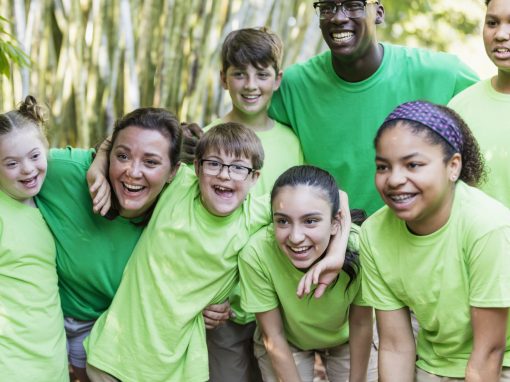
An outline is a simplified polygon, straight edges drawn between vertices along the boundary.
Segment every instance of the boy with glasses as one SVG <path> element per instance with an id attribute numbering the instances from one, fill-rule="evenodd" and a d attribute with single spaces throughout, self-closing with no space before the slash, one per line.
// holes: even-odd
<path id="1" fill-rule="evenodd" d="M 487 181 L 481 189 L 510 208 L 510 171 L 508 149 L 510 145 L 510 2 L 506 0 L 486 0 L 487 9 L 483 31 L 483 39 L 487 55 L 498 69 L 497 75 L 493 77 L 482 81 L 467 89 L 451 100 L 449 106 L 458 112 L 470 127 L 484 154 L 486 164 L 490 170 Z"/>
<path id="2" fill-rule="evenodd" d="M 403 102 L 419 99 L 445 104 L 456 94 L 476 81 L 478 77 L 453 55 L 381 43 L 377 39 L 376 26 L 384 22 L 384 7 L 374 0 L 348 0 L 343 2 L 335 1 L 320 1 L 313 4 L 319 17 L 323 37 L 330 49 L 305 62 L 293 65 L 286 70 L 280 87 L 273 97 L 269 114 L 275 119 L 292 127 L 299 138 L 307 163 L 323 168 L 335 176 L 350 197 L 351 207 L 365 209 L 369 215 L 383 205 L 373 185 L 375 170 L 373 164 L 374 152 L 372 141 L 378 127 L 390 111 Z"/>
<path id="3" fill-rule="evenodd" d="M 216 124 L 230 122 L 240 123 L 254 131 L 262 143 L 265 155 L 264 168 L 261 172 L 257 183 L 250 193 L 254 195 L 269 194 L 275 181 L 284 171 L 293 166 L 303 164 L 303 157 L 299 142 L 292 130 L 269 117 L 267 111 L 274 91 L 278 89 L 282 76 L 281 65 L 283 50 L 281 39 L 266 28 L 246 28 L 231 32 L 225 39 L 221 53 L 221 81 L 224 89 L 228 91 L 232 102 L 232 109 L 220 119 L 205 128 L 206 131 Z M 244 312 L 240 306 L 239 286 L 238 285 L 229 299 L 233 314 L 232 318 L 223 325 L 207 331 L 207 340 L 209 355 L 210 382 L 254 382 L 261 381 L 260 373 L 257 362 L 253 354 L 253 335 L 256 327 L 254 315 Z M 219 169 L 220 163 L 207 161 L 202 164 L 204 171 Z M 240 170 L 233 166 L 232 172 Z M 203 313 L 207 319 L 207 310 Z"/>

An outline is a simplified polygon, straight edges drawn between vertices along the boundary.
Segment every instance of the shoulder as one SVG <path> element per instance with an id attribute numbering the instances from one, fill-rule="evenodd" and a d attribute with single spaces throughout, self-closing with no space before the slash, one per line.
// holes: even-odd
<path id="1" fill-rule="evenodd" d="M 455 202 L 455 207 L 457 210 L 454 223 L 457 228 L 473 239 L 475 239 L 495 230 L 504 228 L 506 229 L 510 228 L 510 210 L 500 202 L 486 194 L 477 188 L 469 186 L 462 182 L 459 182 L 456 187 Z"/>
<path id="2" fill-rule="evenodd" d="M 265 194 L 258 196 L 253 195 L 249 193 L 243 205 L 243 210 L 245 218 L 248 223 L 249 229 L 252 233 L 257 231 L 264 226 L 268 224 L 271 220 L 270 203 L 270 199 L 269 194 Z"/>
<path id="3" fill-rule="evenodd" d="M 274 248 L 274 234 L 271 226 L 267 226 L 260 229 L 250 237 L 249 241 L 243 248 L 240 254 L 240 259 L 243 261 L 252 265 L 257 264 L 265 263 L 268 257 L 273 256 Z"/>
<path id="4" fill-rule="evenodd" d="M 432 51 L 432 50 L 422 48 L 408 47 L 383 43 L 385 50 L 389 50 L 394 58 L 400 60 L 404 60 L 413 68 L 423 70 L 428 70 L 447 73 L 455 73 L 460 68 L 465 66 L 462 62 L 456 55 L 449 53 Z"/>
<path id="5" fill-rule="evenodd" d="M 66 148 L 60 149 L 55 149 L 57 148 L 50 149 L 48 158 L 50 165 L 54 163 L 66 163 L 84 166 L 84 167 L 88 168 L 93 160 L 93 155 L 96 150 L 90 149 L 82 149 L 74 148 L 67 146 Z"/>
<path id="6" fill-rule="evenodd" d="M 452 107 L 455 111 L 457 107 L 462 107 L 463 104 L 475 102 L 485 93 L 488 81 L 490 84 L 490 80 L 486 80 L 480 81 L 467 88 L 459 93 L 448 103 L 448 107 Z"/>
<path id="7" fill-rule="evenodd" d="M 288 67 L 284 72 L 282 80 L 282 85 L 284 84 L 293 83 L 293 81 L 306 79 L 309 75 L 310 76 L 316 77 L 318 73 L 323 77 L 323 72 L 326 72 L 327 65 L 331 65 L 331 52 L 328 50 L 305 61 L 296 63 Z"/>

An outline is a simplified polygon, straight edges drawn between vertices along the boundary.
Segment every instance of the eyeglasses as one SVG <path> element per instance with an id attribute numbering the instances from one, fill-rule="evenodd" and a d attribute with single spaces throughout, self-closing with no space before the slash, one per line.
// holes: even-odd
<path id="1" fill-rule="evenodd" d="M 228 172 L 229 176 L 232 180 L 242 181 L 247 179 L 248 175 L 254 171 L 254 169 L 244 166 L 236 164 L 224 164 L 220 162 L 213 160 L 202 159 L 200 162 L 201 165 L 205 174 L 215 176 L 219 175 L 222 171 L 224 167 L 227 167 Z"/>
<path id="2" fill-rule="evenodd" d="M 330 19 L 336 15 L 339 10 L 347 17 L 352 19 L 355 18 L 365 17 L 365 9 L 367 4 L 375 4 L 379 2 L 375 0 L 348 0 L 342 2 L 324 1 L 314 2 L 313 6 L 317 14 L 321 20 L 325 20 Z"/>

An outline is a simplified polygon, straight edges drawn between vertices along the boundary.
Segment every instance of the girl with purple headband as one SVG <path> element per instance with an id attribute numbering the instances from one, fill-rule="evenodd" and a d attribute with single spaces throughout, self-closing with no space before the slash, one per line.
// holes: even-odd
<path id="1" fill-rule="evenodd" d="M 376 187 L 386 205 L 370 217 L 362 227 L 361 238 L 362 287 L 364 300 L 375 307 L 380 338 L 379 359 L 380 381 L 484 381 L 510 381 L 510 342 L 507 334 L 510 297 L 510 211 L 501 204 L 474 187 L 484 179 L 484 166 L 477 144 L 468 128 L 458 115 L 446 107 L 420 101 L 401 104 L 386 119 L 378 131 L 375 139 L 376 157 Z M 410 310 L 414 311 L 420 326 L 416 346 L 410 323 Z"/>

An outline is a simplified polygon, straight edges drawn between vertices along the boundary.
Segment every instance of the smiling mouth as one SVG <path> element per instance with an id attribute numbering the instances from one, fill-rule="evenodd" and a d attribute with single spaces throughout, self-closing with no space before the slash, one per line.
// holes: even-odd
<path id="1" fill-rule="evenodd" d="M 260 99 L 260 95 L 242 95 L 242 98 L 248 101 L 253 101 L 258 99 L 259 97 Z"/>
<path id="2" fill-rule="evenodd" d="M 402 204 L 407 203 L 413 200 L 417 194 L 411 193 L 405 193 L 407 194 L 389 195 L 388 194 L 388 198 L 394 202 L 396 204 Z"/>
<path id="3" fill-rule="evenodd" d="M 34 187 L 37 185 L 37 181 L 38 175 L 37 175 L 30 178 L 24 180 L 20 180 L 20 181 L 25 187 L 30 188 Z"/>
<path id="4" fill-rule="evenodd" d="M 334 41 L 338 43 L 346 42 L 347 41 L 354 37 L 354 33 L 352 32 L 334 32 L 330 34 L 330 35 L 333 40 Z"/>
<path id="5" fill-rule="evenodd" d="M 234 195 L 234 190 L 230 188 L 222 186 L 214 185 L 216 186 L 213 186 L 214 193 L 223 198 L 228 198 Z"/>
<path id="6" fill-rule="evenodd" d="M 146 186 L 139 185 L 135 185 L 129 184 L 122 182 L 122 185 L 125 190 L 132 193 L 136 193 L 141 191 L 146 188 L 144 187 Z"/>
<path id="7" fill-rule="evenodd" d="M 311 246 L 301 246 L 299 247 L 287 246 L 289 249 L 295 256 L 300 257 L 300 256 L 302 257 L 308 253 L 308 251 L 313 247 Z"/>

